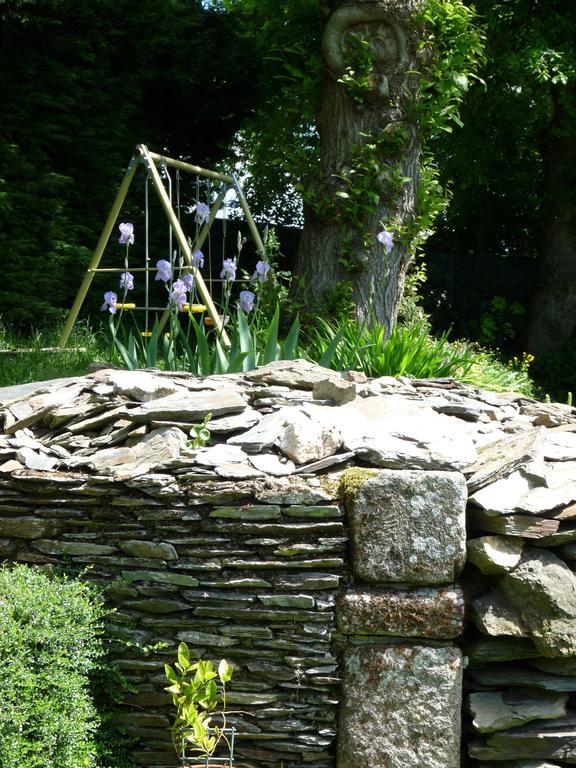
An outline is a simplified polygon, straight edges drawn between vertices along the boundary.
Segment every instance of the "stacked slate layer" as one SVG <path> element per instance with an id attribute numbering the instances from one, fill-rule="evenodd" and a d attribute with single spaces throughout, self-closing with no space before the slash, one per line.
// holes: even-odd
<path id="1" fill-rule="evenodd" d="M 468 470 L 469 506 L 468 566 L 464 577 L 469 591 L 471 621 L 467 647 L 469 657 L 467 705 L 474 737 L 469 747 L 472 764 L 487 768 L 502 766 L 513 768 L 552 768 L 576 763 L 576 584 L 576 425 L 572 417 L 566 424 L 559 418 L 551 429 L 532 429 L 479 449 L 477 463 Z"/>
<path id="2" fill-rule="evenodd" d="M 140 742 L 133 757 L 142 765 L 158 768 L 175 764 L 167 736 L 171 714 L 162 670 L 179 640 L 186 640 L 196 657 L 229 659 L 236 667 L 228 701 L 238 712 L 230 717 L 238 732 L 236 756 L 245 768 L 272 766 L 348 767 L 365 754 L 388 768 L 455 768 L 454 740 L 426 736 L 460 728 L 452 712 L 447 720 L 443 705 L 454 696 L 462 664 L 453 639 L 461 633 L 463 601 L 454 581 L 462 564 L 464 531 L 458 514 L 464 471 L 471 467 L 471 489 L 477 492 L 524 467 L 510 460 L 508 444 L 532 435 L 565 452 L 544 457 L 545 467 L 568 466 L 567 449 L 576 443 L 574 410 L 567 407 L 544 405 L 514 394 L 496 395 L 448 380 L 366 379 L 358 374 L 335 374 L 301 360 L 273 364 L 245 374 L 196 378 L 182 374 L 104 369 L 83 378 L 57 382 L 0 407 L 0 556 L 3 560 L 84 570 L 107 587 L 107 597 L 116 607 L 109 630 L 112 655 L 133 686 L 117 719 Z M 506 518 L 506 541 L 523 541 L 533 530 L 546 531 L 539 544 L 570 529 L 569 518 L 516 510 L 499 516 L 475 503 L 475 526 Z M 371 717 L 388 726 L 371 728 L 367 740 L 358 720 L 365 693 L 373 693 Z M 193 448 L 190 433 L 210 413 L 208 446 Z M 518 648 L 536 647 L 537 628 L 523 626 L 524 636 L 511 638 Z M 489 636 L 472 653 L 474 666 L 487 643 L 499 648 L 503 638 Z M 484 457 L 503 443 L 497 470 Z M 507 690 L 509 683 L 483 683 L 478 690 Z M 419 706 L 405 708 L 407 684 Z M 502 538 L 499 528 L 481 527 L 476 537 L 487 531 Z M 494 576 L 483 576 L 479 596 Z M 565 560 L 571 539 L 560 543 Z M 341 500 L 343 486 L 348 496 L 347 510 Z M 534 488 L 557 482 L 546 478 Z M 538 674 L 556 678 L 550 669 Z"/>

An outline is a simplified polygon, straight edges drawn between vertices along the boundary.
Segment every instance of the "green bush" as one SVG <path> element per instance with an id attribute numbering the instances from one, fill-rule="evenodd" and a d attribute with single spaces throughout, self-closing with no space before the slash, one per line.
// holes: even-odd
<path id="1" fill-rule="evenodd" d="M 89 692 L 89 678 L 103 652 L 100 636 L 103 608 L 89 585 L 63 577 L 57 577 L 23 566 L 17 566 L 11 569 L 0 569 L 0 764 L 4 768 L 84 768 L 95 765 L 94 737 L 98 724 L 98 717 Z"/>

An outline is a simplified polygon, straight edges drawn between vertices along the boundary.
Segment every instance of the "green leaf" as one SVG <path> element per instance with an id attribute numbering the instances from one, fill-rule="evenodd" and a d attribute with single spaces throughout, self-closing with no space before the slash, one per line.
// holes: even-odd
<path id="1" fill-rule="evenodd" d="M 267 364 L 276 360 L 277 359 L 278 339 L 278 333 L 280 313 L 280 308 L 277 303 L 274 314 L 267 332 L 266 342 L 263 357 L 263 364 Z"/>
<path id="2" fill-rule="evenodd" d="M 197 347 L 197 373 L 201 375 L 208 375 L 211 373 L 210 358 L 210 351 L 206 334 L 203 325 L 196 322 L 196 320 L 191 316 L 191 321 L 195 332 Z"/>
<path id="3" fill-rule="evenodd" d="M 185 642 L 181 642 L 178 647 L 177 655 L 178 657 L 178 661 L 181 666 L 185 671 L 188 669 L 190 660 L 189 650 Z"/>
<path id="4" fill-rule="evenodd" d="M 282 360 L 290 360 L 295 358 L 298 344 L 300 328 L 299 319 L 300 318 L 296 317 L 285 340 L 282 344 Z"/>
<path id="5" fill-rule="evenodd" d="M 177 683 L 178 681 L 178 677 L 175 672 L 170 665 L 166 664 L 164 666 L 166 676 L 168 680 L 172 683 Z"/>
<path id="6" fill-rule="evenodd" d="M 239 341 L 240 350 L 244 355 L 242 366 L 243 371 L 253 370 L 256 366 L 256 355 L 255 346 L 246 317 L 243 311 L 238 308 L 237 315 L 237 330 Z"/>
<path id="7" fill-rule="evenodd" d="M 225 683 L 231 680 L 233 673 L 233 668 L 228 663 L 226 659 L 222 659 L 219 664 L 218 669 L 218 675 L 221 681 Z"/>
<path id="8" fill-rule="evenodd" d="M 340 327 L 317 363 L 323 367 L 330 368 L 331 363 L 337 348 L 343 338 L 344 332 L 344 328 Z"/>

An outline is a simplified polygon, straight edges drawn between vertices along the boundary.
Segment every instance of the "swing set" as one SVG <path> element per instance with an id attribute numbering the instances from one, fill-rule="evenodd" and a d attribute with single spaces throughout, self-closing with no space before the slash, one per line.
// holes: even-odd
<path id="1" fill-rule="evenodd" d="M 66 321 L 59 342 L 59 349 L 65 348 L 74 325 L 96 275 L 104 273 L 120 274 L 132 271 L 144 274 L 144 304 L 125 303 L 126 290 L 123 303 L 115 305 L 123 311 L 143 311 L 145 318 L 143 335 L 149 335 L 150 313 L 161 312 L 158 322 L 161 330 L 171 316 L 169 307 L 152 306 L 150 302 L 150 273 L 157 270 L 157 266 L 150 266 L 149 209 L 149 186 L 152 185 L 169 225 L 169 260 L 172 270 L 177 259 L 185 272 L 193 274 L 195 289 L 201 303 L 185 305 L 189 312 L 205 312 L 226 347 L 230 347 L 230 340 L 226 332 L 224 319 L 220 316 L 213 299 L 213 281 L 210 261 L 208 265 L 208 286 L 194 263 L 193 256 L 210 237 L 210 231 L 219 212 L 223 223 L 223 238 L 225 242 L 228 199 L 233 193 L 242 212 L 260 259 L 266 259 L 266 249 L 255 223 L 238 180 L 234 174 L 224 174 L 151 152 L 141 143 L 136 148 L 122 181 L 93 255 Z M 128 248 L 123 267 L 100 267 L 102 258 L 136 174 L 140 166 L 146 170 L 144 211 L 145 223 L 144 267 L 131 267 L 128 263 Z M 183 228 L 181 212 L 193 206 L 182 206 L 180 184 L 182 173 L 193 175 L 196 191 L 195 202 L 198 207 L 201 192 L 210 205 L 193 239 L 187 237 Z M 176 241 L 179 250 L 173 250 L 173 237 Z"/>

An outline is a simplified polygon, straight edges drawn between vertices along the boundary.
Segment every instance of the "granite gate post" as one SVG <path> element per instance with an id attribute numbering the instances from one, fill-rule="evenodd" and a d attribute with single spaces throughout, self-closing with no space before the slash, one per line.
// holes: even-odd
<path id="1" fill-rule="evenodd" d="M 388 470 L 355 470 L 346 474 L 342 484 L 349 524 L 353 583 L 338 599 L 336 618 L 341 646 L 342 697 L 339 706 L 337 768 L 456 768 L 460 765 L 462 654 L 452 640 L 463 632 L 464 596 L 454 581 L 464 563 L 466 542 L 465 525 L 466 486 L 464 477 L 458 472 Z"/>

